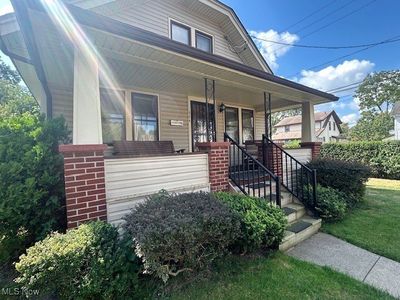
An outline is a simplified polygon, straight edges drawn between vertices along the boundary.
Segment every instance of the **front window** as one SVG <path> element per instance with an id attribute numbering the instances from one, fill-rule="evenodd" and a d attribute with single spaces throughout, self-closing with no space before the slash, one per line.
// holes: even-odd
<path id="1" fill-rule="evenodd" d="M 124 100 L 125 96 L 124 92 L 120 91 L 108 90 L 104 89 L 100 89 L 101 112 L 102 120 L 102 129 L 103 143 L 110 144 L 114 141 L 120 141 L 125 139 L 125 129 L 124 106 Z"/>
<path id="2" fill-rule="evenodd" d="M 225 130 L 228 135 L 233 139 L 238 142 L 239 140 L 239 120 L 238 109 L 236 108 L 230 107 L 226 107 L 225 110 Z"/>
<path id="3" fill-rule="evenodd" d="M 171 21 L 171 39 L 173 40 L 187 45 L 191 45 L 191 31 L 190 27 L 178 23 L 173 21 Z"/>
<path id="4" fill-rule="evenodd" d="M 136 141 L 158 141 L 158 102 L 157 96 L 137 93 L 132 93 L 132 104 L 133 126 L 133 139 Z"/>
<path id="5" fill-rule="evenodd" d="M 254 119 L 253 112 L 252 110 L 242 109 L 242 127 L 243 143 L 244 143 L 249 140 L 254 140 Z"/>
<path id="6" fill-rule="evenodd" d="M 212 53 L 213 49 L 212 48 L 212 37 L 203 33 L 196 31 L 196 48 L 197 48 L 206 52 Z"/>

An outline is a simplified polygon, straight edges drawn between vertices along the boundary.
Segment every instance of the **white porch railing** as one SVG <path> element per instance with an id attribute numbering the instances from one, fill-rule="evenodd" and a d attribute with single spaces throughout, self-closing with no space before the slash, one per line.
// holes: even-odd
<path id="1" fill-rule="evenodd" d="M 145 200 L 147 196 L 156 193 L 162 189 L 172 192 L 179 193 L 198 191 L 209 191 L 209 179 L 208 158 L 208 154 L 188 154 L 186 155 L 179 155 L 144 157 L 120 158 L 113 158 L 105 159 L 105 177 L 106 189 L 108 222 L 118 224 L 122 222 L 121 218 L 132 208 L 139 203 Z"/>

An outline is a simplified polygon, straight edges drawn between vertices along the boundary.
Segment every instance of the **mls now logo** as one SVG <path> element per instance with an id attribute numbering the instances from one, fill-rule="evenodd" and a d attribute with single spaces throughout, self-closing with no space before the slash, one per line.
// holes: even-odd
<path id="1" fill-rule="evenodd" d="M 25 296 L 29 297 L 30 296 L 34 296 L 39 295 L 39 290 L 35 290 L 23 288 L 13 288 L 9 287 L 11 288 L 2 288 L 1 291 L 1 295 L 14 296 Z"/>

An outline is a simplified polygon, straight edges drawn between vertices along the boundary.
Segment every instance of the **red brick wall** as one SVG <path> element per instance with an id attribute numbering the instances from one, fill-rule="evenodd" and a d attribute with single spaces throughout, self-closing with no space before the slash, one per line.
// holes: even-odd
<path id="1" fill-rule="evenodd" d="M 322 143 L 320 142 L 303 142 L 299 145 L 303 148 L 311 148 L 312 155 L 312 159 L 313 159 L 317 158 L 320 154 L 320 151 Z"/>
<path id="2" fill-rule="evenodd" d="M 64 168 L 65 184 L 66 200 L 67 222 L 68 228 L 76 227 L 82 223 L 92 220 L 107 220 L 107 213 L 105 187 L 104 164 L 104 151 L 107 145 L 60 145 L 59 150 L 64 156 Z"/>
<path id="3" fill-rule="evenodd" d="M 221 191 L 229 191 L 229 152 L 228 154 L 230 143 L 228 142 L 209 142 L 207 143 L 197 143 L 196 145 L 200 151 L 208 153 L 209 159 L 209 177 L 211 190 L 212 192 Z"/>

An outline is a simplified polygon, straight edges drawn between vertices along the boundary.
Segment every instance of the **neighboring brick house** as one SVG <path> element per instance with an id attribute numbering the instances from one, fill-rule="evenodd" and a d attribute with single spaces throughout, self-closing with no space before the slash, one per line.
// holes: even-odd
<path id="1" fill-rule="evenodd" d="M 329 112 L 319 112 L 315 113 L 314 117 L 315 121 L 315 134 L 317 141 L 322 142 L 337 142 L 343 140 L 341 136 L 342 131 L 341 126 L 342 122 L 334 110 Z M 275 134 L 273 134 L 272 139 L 277 142 L 286 142 L 294 140 L 302 140 L 302 119 L 300 115 L 299 116 L 287 117 L 282 120 L 274 126 L 275 130 Z"/>

